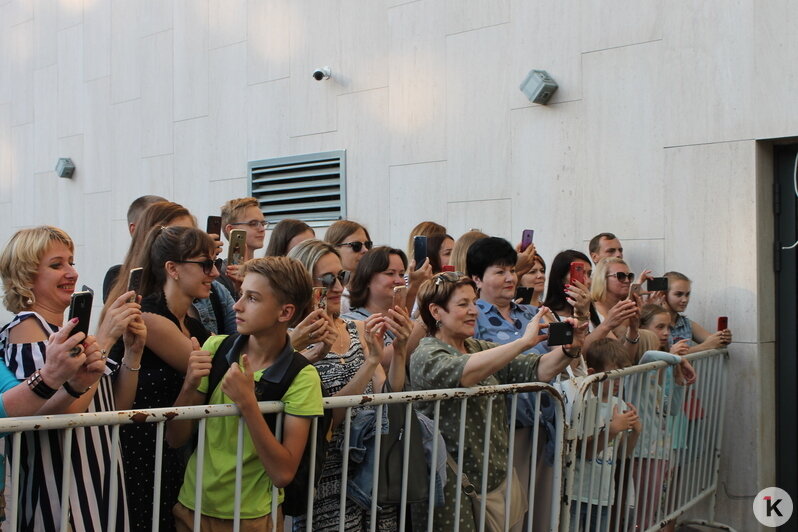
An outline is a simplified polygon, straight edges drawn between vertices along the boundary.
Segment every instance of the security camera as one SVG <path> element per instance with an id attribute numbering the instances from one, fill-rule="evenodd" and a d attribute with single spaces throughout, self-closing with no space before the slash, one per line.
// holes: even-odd
<path id="1" fill-rule="evenodd" d="M 319 81 L 329 79 L 331 76 L 331 72 L 330 67 L 326 66 L 321 68 L 314 70 L 312 75 L 315 80 Z"/>

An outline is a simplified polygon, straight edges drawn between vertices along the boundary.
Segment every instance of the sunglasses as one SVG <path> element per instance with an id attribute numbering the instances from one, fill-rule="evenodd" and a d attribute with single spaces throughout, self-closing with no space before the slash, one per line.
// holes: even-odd
<path id="1" fill-rule="evenodd" d="M 441 285 L 444 281 L 449 282 L 457 282 L 462 279 L 466 275 L 461 272 L 456 272 L 446 271 L 435 275 L 434 278 L 435 279 L 434 283 L 436 287 Z"/>
<path id="2" fill-rule="evenodd" d="M 172 262 L 181 263 L 187 263 L 196 264 L 200 265 L 204 274 L 208 276 L 212 275 L 213 269 L 216 267 L 218 270 L 217 262 L 211 259 L 207 259 L 203 261 L 181 260 L 176 260 Z"/>
<path id="3" fill-rule="evenodd" d="M 351 272 L 346 270 L 342 270 L 336 275 L 331 273 L 327 273 L 320 276 L 316 278 L 323 286 L 329 289 L 333 287 L 336 280 L 344 287 L 348 284 L 349 280 L 350 280 Z"/>
<path id="4" fill-rule="evenodd" d="M 361 251 L 365 245 L 366 250 L 370 250 L 373 245 L 372 241 L 359 242 L 361 241 L 352 241 L 354 242 L 349 242 L 338 244 L 337 243 L 336 247 L 345 246 L 349 246 L 353 252 L 357 253 Z"/>
<path id="5" fill-rule="evenodd" d="M 236 222 L 229 224 L 235 226 L 245 225 L 253 229 L 265 228 L 264 229 L 268 228 L 269 222 L 265 220 L 252 220 L 245 222 Z"/>
<path id="6" fill-rule="evenodd" d="M 617 272 L 613 274 L 607 274 L 606 276 L 607 278 L 612 277 L 616 277 L 619 282 L 630 282 L 635 278 L 635 274 L 631 272 L 626 273 L 622 272 Z"/>

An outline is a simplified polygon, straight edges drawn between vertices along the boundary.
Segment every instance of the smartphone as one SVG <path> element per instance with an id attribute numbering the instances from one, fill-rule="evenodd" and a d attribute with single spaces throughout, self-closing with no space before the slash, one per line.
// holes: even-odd
<path id="1" fill-rule="evenodd" d="M 554 322 L 549 324 L 548 329 L 548 337 L 547 342 L 549 346 L 555 346 L 571 344 L 573 341 L 573 325 L 566 322 Z"/>
<path id="2" fill-rule="evenodd" d="M 427 257 L 427 236 L 420 235 L 414 237 L 413 243 L 414 253 L 414 259 L 416 264 L 416 268 L 420 268 L 423 264 Z"/>
<path id="3" fill-rule="evenodd" d="M 627 300 L 632 299 L 633 294 L 639 296 L 641 295 L 641 285 L 638 283 L 632 283 L 630 286 L 629 292 L 627 298 L 626 297 Z"/>
<path id="4" fill-rule="evenodd" d="M 398 306 L 402 308 L 406 308 L 407 306 L 406 300 L 407 296 L 407 286 L 397 286 L 393 288 L 393 295 L 392 308 Z"/>
<path id="5" fill-rule="evenodd" d="M 127 302 L 135 302 L 140 289 L 142 272 L 143 272 L 143 268 L 139 267 L 138 268 L 134 268 L 129 271 L 129 274 L 127 287 L 127 291 L 132 291 L 137 292 Z"/>
<path id="6" fill-rule="evenodd" d="M 82 332 L 87 335 L 91 316 L 91 312 L 93 300 L 93 290 L 84 285 L 81 290 L 72 294 L 69 310 L 68 321 L 76 317 L 80 320 L 72 331 L 73 336 L 78 332 Z"/>
<path id="7" fill-rule="evenodd" d="M 652 292 L 655 291 L 667 291 L 669 286 L 668 279 L 667 277 L 656 277 L 647 280 L 647 290 Z"/>
<path id="8" fill-rule="evenodd" d="M 575 261 L 570 264 L 570 282 L 578 281 L 583 284 L 586 284 L 585 268 L 585 264 L 579 261 Z"/>
<path id="9" fill-rule="evenodd" d="M 726 316 L 720 316 L 722 317 L 718 317 L 717 324 L 717 331 L 721 331 L 727 329 L 728 329 L 728 317 Z"/>
<path id="10" fill-rule="evenodd" d="M 442 271 L 447 272 L 455 272 L 455 266 L 453 265 L 446 265 L 442 267 Z"/>
<path id="11" fill-rule="evenodd" d="M 520 303 L 527 305 L 531 303 L 533 292 L 533 288 L 529 287 L 524 287 L 520 286 L 516 288 L 515 299 L 516 301 L 521 300 Z"/>
<path id="12" fill-rule="evenodd" d="M 206 233 L 210 234 L 221 235 L 221 216 L 208 216 L 206 226 Z"/>
<path id="13" fill-rule="evenodd" d="M 327 304 L 327 293 L 328 289 L 325 287 L 313 287 L 313 305 L 314 309 L 319 309 L 326 310 Z"/>
<path id="14" fill-rule="evenodd" d="M 521 252 L 525 251 L 528 247 L 532 244 L 534 235 L 534 230 L 529 229 L 525 229 L 522 233 L 521 245 L 520 248 Z"/>
<path id="15" fill-rule="evenodd" d="M 246 249 L 246 238 L 247 234 L 245 230 L 234 230 L 230 232 L 228 259 L 228 264 L 235 265 L 243 263 Z"/>

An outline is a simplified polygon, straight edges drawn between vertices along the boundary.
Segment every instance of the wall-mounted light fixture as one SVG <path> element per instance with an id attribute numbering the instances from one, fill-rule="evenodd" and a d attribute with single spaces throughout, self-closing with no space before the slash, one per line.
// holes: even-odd
<path id="1" fill-rule="evenodd" d="M 545 70 L 531 70 L 521 84 L 519 88 L 527 97 L 531 102 L 545 105 L 550 99 L 559 86 L 557 84 Z"/>
<path id="2" fill-rule="evenodd" d="M 71 178 L 75 170 L 75 166 L 71 158 L 59 158 L 55 170 L 56 174 L 60 177 L 65 178 Z"/>

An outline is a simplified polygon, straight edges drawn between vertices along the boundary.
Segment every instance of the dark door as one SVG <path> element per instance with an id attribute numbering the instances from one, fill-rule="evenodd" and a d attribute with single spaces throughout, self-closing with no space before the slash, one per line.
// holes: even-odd
<path id="1" fill-rule="evenodd" d="M 798 367 L 796 359 L 798 355 L 798 284 L 797 280 L 798 230 L 798 178 L 796 174 L 798 151 L 798 145 L 774 146 L 774 165 L 775 171 L 774 194 L 775 226 L 775 251 L 774 264 L 776 271 L 776 349 L 777 403 L 776 407 L 777 423 L 777 485 L 791 494 L 798 494 L 798 465 L 796 447 L 798 440 Z"/>

